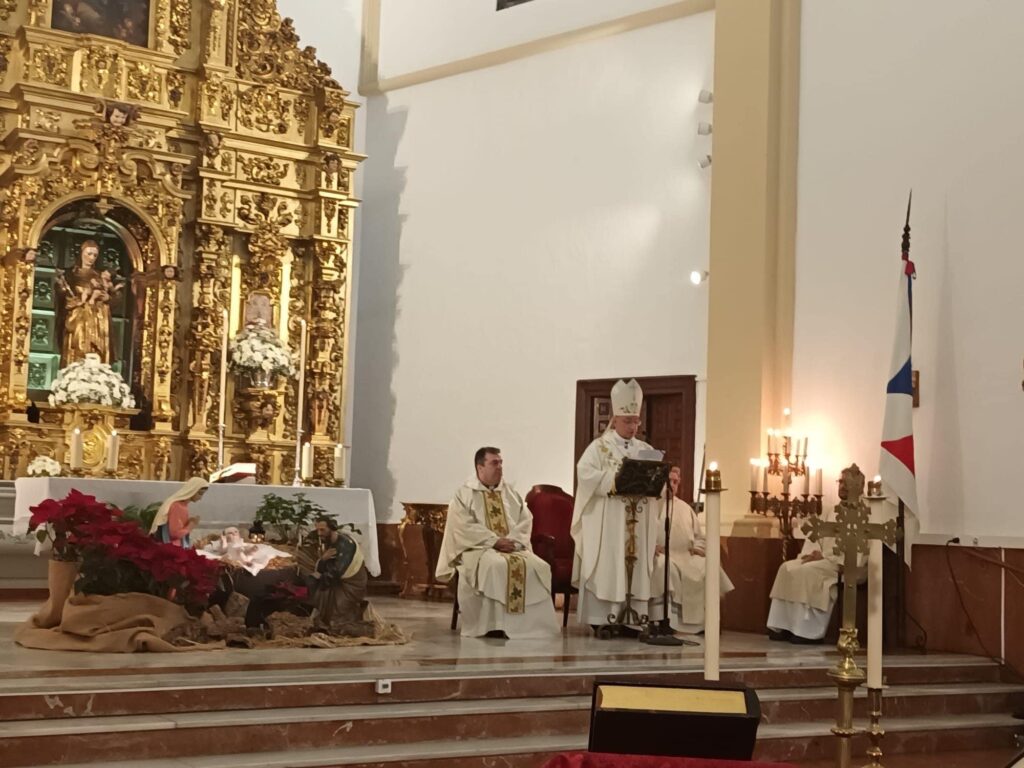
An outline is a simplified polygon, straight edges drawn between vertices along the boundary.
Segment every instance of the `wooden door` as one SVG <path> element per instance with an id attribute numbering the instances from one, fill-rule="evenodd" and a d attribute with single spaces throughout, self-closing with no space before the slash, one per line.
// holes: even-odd
<path id="1" fill-rule="evenodd" d="M 662 376 L 636 378 L 644 392 L 639 437 L 656 448 L 665 451 L 665 459 L 682 467 L 682 480 L 681 497 L 692 503 L 694 488 L 694 464 L 696 392 L 696 376 Z M 577 381 L 575 447 L 574 467 L 588 445 L 606 429 L 611 419 L 610 389 L 619 379 L 600 379 Z"/>

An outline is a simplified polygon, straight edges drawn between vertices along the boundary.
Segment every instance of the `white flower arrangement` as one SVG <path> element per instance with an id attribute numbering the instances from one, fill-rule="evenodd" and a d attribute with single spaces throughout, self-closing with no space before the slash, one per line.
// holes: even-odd
<path id="1" fill-rule="evenodd" d="M 40 455 L 31 461 L 27 468 L 27 475 L 30 477 L 57 477 L 61 475 L 61 464 L 54 459 L 48 456 Z"/>
<path id="2" fill-rule="evenodd" d="M 265 320 L 259 319 L 249 323 L 229 344 L 229 366 L 232 372 L 251 375 L 255 374 L 278 375 L 293 377 L 297 375 L 297 370 L 292 353 L 272 329 L 267 326 Z"/>
<path id="3" fill-rule="evenodd" d="M 57 406 L 69 404 L 92 404 L 124 408 L 134 408 L 135 402 L 129 387 L 122 377 L 107 364 L 100 361 L 99 355 L 87 354 L 85 360 L 72 363 L 60 370 L 52 385 L 49 399 L 50 405 Z"/>

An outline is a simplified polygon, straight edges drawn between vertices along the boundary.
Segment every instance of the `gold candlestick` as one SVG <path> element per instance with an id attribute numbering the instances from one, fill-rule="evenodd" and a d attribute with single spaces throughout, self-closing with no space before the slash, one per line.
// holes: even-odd
<path id="1" fill-rule="evenodd" d="M 870 725 L 866 732 L 869 737 L 871 744 L 867 752 L 871 762 L 863 768 L 884 768 L 881 761 L 882 756 L 881 741 L 886 733 L 880 724 L 882 712 L 882 688 L 867 688 L 868 695 L 869 717 Z"/>

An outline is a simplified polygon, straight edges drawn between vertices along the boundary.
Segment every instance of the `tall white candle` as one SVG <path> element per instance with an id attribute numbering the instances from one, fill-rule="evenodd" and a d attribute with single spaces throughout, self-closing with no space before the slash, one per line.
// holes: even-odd
<path id="1" fill-rule="evenodd" d="M 83 465 L 83 440 L 80 428 L 75 427 L 71 435 L 70 446 L 69 467 L 72 469 L 81 469 Z"/>
<path id="2" fill-rule="evenodd" d="M 311 478 L 313 473 L 313 448 L 311 443 L 306 443 L 302 446 L 301 455 L 301 475 L 303 480 L 307 480 Z"/>
<path id="3" fill-rule="evenodd" d="M 767 462 L 762 462 L 762 492 L 766 494 L 768 493 L 769 469 Z"/>
<path id="4" fill-rule="evenodd" d="M 119 461 L 119 435 L 115 429 L 107 438 L 106 447 L 106 469 L 110 472 L 116 472 Z"/>
<path id="5" fill-rule="evenodd" d="M 773 429 L 767 429 L 767 453 L 770 455 L 775 453 L 774 448 L 774 436 Z"/>
<path id="6" fill-rule="evenodd" d="M 296 464 L 300 462 L 300 451 L 302 446 L 304 431 L 304 401 L 305 389 L 304 385 L 306 364 L 306 354 L 307 324 L 305 319 L 299 318 L 300 328 L 299 378 L 297 396 L 296 427 Z M 307 476 L 303 472 L 302 476 L 305 480 Z M 304 454 L 301 459 L 304 463 Z"/>
<path id="7" fill-rule="evenodd" d="M 706 564 L 705 587 L 705 640 L 704 673 L 705 680 L 719 681 L 720 643 L 720 527 L 721 491 L 708 490 L 706 497 L 706 545 L 705 554 Z"/>
<path id="8" fill-rule="evenodd" d="M 760 473 L 760 461 L 757 459 L 750 459 L 750 486 L 749 490 L 752 492 L 756 492 L 758 488 L 758 484 Z"/>
<path id="9" fill-rule="evenodd" d="M 868 566 L 868 599 L 867 662 L 867 687 L 878 689 L 882 688 L 882 656 L 883 590 L 882 541 L 873 538 L 870 543 Z M 880 522 L 883 500 L 879 498 L 868 499 L 872 522 Z"/>
<path id="10" fill-rule="evenodd" d="M 816 468 L 815 472 L 814 495 L 822 495 L 823 491 L 823 468 Z"/>
<path id="11" fill-rule="evenodd" d="M 346 481 L 346 446 L 340 444 L 336 444 L 334 452 L 334 477 L 337 482 L 342 483 Z"/>
<path id="12" fill-rule="evenodd" d="M 803 479 L 803 493 L 805 496 L 810 494 L 810 478 L 812 470 L 809 466 L 805 466 L 804 470 Z"/>
<path id="13" fill-rule="evenodd" d="M 226 392 L 228 349 L 229 321 L 229 314 L 227 308 L 222 311 L 222 327 L 219 392 L 220 399 L 219 404 L 219 415 L 218 428 L 225 424 L 226 404 Z"/>

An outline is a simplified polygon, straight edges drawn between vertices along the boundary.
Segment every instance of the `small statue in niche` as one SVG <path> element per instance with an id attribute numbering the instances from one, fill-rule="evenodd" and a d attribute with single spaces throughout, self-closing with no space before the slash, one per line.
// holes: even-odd
<path id="1" fill-rule="evenodd" d="M 77 265 L 72 270 L 57 272 L 57 282 L 64 296 L 65 314 L 61 365 L 66 366 L 74 361 L 84 360 L 87 354 L 97 354 L 102 362 L 111 363 L 110 340 L 110 302 L 124 287 L 123 280 L 115 281 L 110 269 L 96 270 L 96 264 L 99 253 L 99 247 L 96 241 L 89 239 L 81 244 Z"/>
<path id="2" fill-rule="evenodd" d="M 339 156 L 334 153 L 329 153 L 324 158 L 321 173 L 321 185 L 323 188 L 335 190 L 339 189 L 339 185 L 341 169 L 341 161 Z"/>

